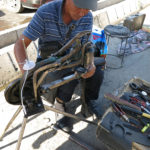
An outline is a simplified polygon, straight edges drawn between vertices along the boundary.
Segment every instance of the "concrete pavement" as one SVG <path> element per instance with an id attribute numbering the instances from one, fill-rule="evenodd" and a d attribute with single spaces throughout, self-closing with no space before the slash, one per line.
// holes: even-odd
<path id="1" fill-rule="evenodd" d="M 109 24 L 114 24 L 118 23 L 126 17 L 132 14 L 137 12 L 150 4 L 150 2 L 147 0 L 144 1 L 144 5 L 142 2 L 142 0 L 131 0 L 133 1 L 128 0 L 113 0 L 112 2 L 111 3 L 113 4 L 113 2 L 114 1 L 114 4 L 113 6 L 112 4 L 110 7 L 109 1 L 99 2 L 99 6 L 101 3 L 101 9 L 100 9 L 96 11 L 92 12 L 94 17 L 94 24 L 99 27 L 102 28 Z M 0 48 L 2 48 L 11 44 L 15 43 L 15 42 L 18 37 L 22 32 L 27 25 L 28 23 L 25 24 L 19 23 L 23 25 L 18 26 L 14 25 L 14 28 L 11 28 L 7 30 L 0 32 L 0 36 L 2 40 L 0 42 Z M 31 19 L 32 18 L 28 18 L 24 17 L 24 19 L 20 22 L 26 22 L 23 20 L 27 19 Z M 117 3 L 117 1 L 122 1 L 119 3 Z M 104 8 L 104 5 L 108 6 Z M 12 15 L 11 17 L 13 17 Z"/>
<path id="2" fill-rule="evenodd" d="M 128 81 L 135 76 L 147 81 L 150 82 L 150 49 L 146 49 L 145 51 L 127 56 L 125 56 L 124 63 L 123 67 L 119 69 L 110 69 L 109 66 L 117 67 L 120 63 L 120 58 L 107 55 L 107 61 L 107 66 L 105 72 L 105 76 L 103 84 L 101 88 L 98 104 L 101 106 L 101 111 L 107 108 L 109 104 L 108 100 L 104 99 L 104 94 L 108 92 L 113 92 L 122 86 Z M 47 129 L 48 121 L 54 122 L 54 112 L 46 112 L 37 117 L 31 118 L 26 128 L 23 141 L 21 146 L 21 150 L 32 150 L 36 149 L 43 150 L 67 150 L 65 149 L 72 150 L 83 150 L 80 146 L 75 144 L 59 133 L 55 133 L 52 129 L 48 128 Z M 74 122 L 74 131 L 80 139 L 84 141 L 90 145 L 95 145 L 95 150 L 100 149 L 98 150 L 103 150 L 105 149 L 103 145 L 100 145 L 100 141 L 96 137 L 96 127 L 92 125 L 81 122 Z M 16 142 L 18 137 L 20 124 L 22 120 L 23 114 L 22 112 L 11 127 L 9 131 L 4 138 L 0 143 L 0 150 L 10 150 L 15 149 Z M 2 91 L 0 94 L 1 99 L 0 104 L 0 115 L 1 113 L 0 122 L 1 122 L 0 127 L 0 134 L 3 130 L 10 118 L 17 108 L 17 106 L 13 106 L 8 104 L 5 100 Z M 109 48 L 108 52 L 116 53 L 120 40 L 115 38 L 110 40 Z M 71 110 L 76 108 L 76 114 L 81 116 L 80 112 L 81 106 L 80 102 L 78 99 L 78 95 L 75 95 L 76 100 L 71 101 Z M 149 14 L 150 10 L 150 6 L 141 11 L 142 13 L 146 13 L 146 19 L 144 23 L 144 28 L 149 29 L 150 27 L 150 16 Z M 92 117 L 87 118 L 92 120 Z"/>
<path id="3" fill-rule="evenodd" d="M 29 122 L 26 127 L 23 142 L 22 140 L 21 150 L 32 150 L 36 149 L 43 150 L 67 150 L 65 149 L 74 150 L 82 150 L 83 148 L 73 142 L 69 140 L 63 135 L 55 132 L 47 126 L 54 121 L 54 113 L 49 111 L 42 114 L 37 117 L 33 117 L 29 118 Z M 109 92 L 113 92 L 117 89 L 124 85 L 127 81 L 136 76 L 149 82 L 150 82 L 150 63 L 149 59 L 150 53 L 150 49 L 145 50 L 145 51 L 125 57 L 124 64 L 123 68 L 119 69 L 110 69 L 107 67 L 105 71 L 105 76 L 103 84 L 101 88 L 98 104 L 101 106 L 101 110 L 108 108 L 109 101 L 103 98 L 105 93 Z M 106 149 L 96 137 L 96 127 L 90 124 L 85 123 L 80 121 L 81 122 L 74 122 L 74 132 L 77 133 L 77 137 L 91 146 L 94 146 L 94 150 L 104 150 Z M 15 149 L 18 137 L 23 116 L 22 111 L 19 116 L 11 126 L 3 140 L 0 143 L 0 150 L 10 150 Z M 13 106 L 8 104 L 5 100 L 2 92 L 1 91 L 0 112 L 1 115 L 0 120 L 1 124 L 0 125 L 0 134 L 4 129 L 4 128 L 13 114 L 16 110 L 18 106 Z M 76 109 L 76 114 L 80 116 L 81 105 L 80 101 L 77 99 L 71 101 L 71 109 Z M 107 59 L 107 64 L 108 66 L 112 65 L 116 66 L 120 64 L 120 59 L 116 57 L 112 57 L 108 56 Z M 118 45 L 120 42 L 115 39 L 110 41 L 114 45 Z M 74 96 L 78 99 L 78 94 Z M 92 120 L 92 116 L 87 119 Z M 110 46 L 110 48 L 114 48 L 114 46 Z"/>
<path id="4" fill-rule="evenodd" d="M 20 74 L 20 71 L 17 64 L 12 51 L 13 51 L 14 44 L 18 37 L 22 32 L 27 25 L 29 23 L 26 23 L 6 30 L 0 31 L 0 56 L 0 72 L 1 70 L 0 79 L 0 88 L 3 88 L 9 83 L 16 78 L 18 78 Z M 103 29 L 106 25 L 110 24 L 114 24 L 121 23 L 119 22 L 126 18 L 125 17 L 130 15 L 134 13 L 136 13 L 146 7 L 150 4 L 150 2 L 149 0 L 145 0 L 143 4 L 142 0 L 131 0 L 133 1 L 127 0 L 125 0 L 113 5 L 94 12 L 92 12 L 94 17 L 94 25 L 95 25 Z M 35 60 L 36 56 L 36 50 L 33 45 L 32 43 L 31 45 L 28 49 L 28 52 L 31 57 L 32 60 Z M 3 61 L 8 62 L 4 65 Z M 116 1 L 114 0 L 114 2 L 117 2 L 117 0 Z M 100 3 L 103 4 L 103 1 Z"/>

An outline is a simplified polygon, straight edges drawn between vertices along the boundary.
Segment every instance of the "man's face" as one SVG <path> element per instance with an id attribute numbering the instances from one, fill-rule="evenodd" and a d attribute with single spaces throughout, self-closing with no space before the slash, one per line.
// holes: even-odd
<path id="1" fill-rule="evenodd" d="M 76 7 L 76 6 L 73 1 L 74 0 L 67 0 L 69 1 L 68 4 L 68 11 L 70 15 L 70 16 L 73 20 L 77 20 L 81 18 L 86 15 L 89 11 L 88 9 L 84 9 Z"/>

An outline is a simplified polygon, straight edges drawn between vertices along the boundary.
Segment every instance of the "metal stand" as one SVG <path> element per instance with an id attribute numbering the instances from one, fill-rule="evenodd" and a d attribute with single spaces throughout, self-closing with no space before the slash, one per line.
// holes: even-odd
<path id="1" fill-rule="evenodd" d="M 83 47 L 79 44 L 68 54 L 60 58 L 54 63 L 53 64 L 54 60 L 52 62 L 53 57 L 50 59 L 43 60 L 43 62 L 39 63 L 38 63 L 36 67 L 32 69 L 32 74 L 34 71 L 33 78 L 33 86 L 34 96 L 35 100 L 38 100 L 38 97 L 37 90 L 40 85 L 48 73 L 54 71 L 54 67 L 56 67 L 55 70 L 61 70 L 63 69 L 75 67 L 81 65 L 85 65 L 89 62 L 85 62 L 84 59 L 86 55 L 87 59 L 88 60 L 92 60 L 89 58 L 93 55 L 87 55 L 88 53 L 85 54 L 85 49 L 87 45 L 88 47 L 89 42 L 87 42 Z M 81 77 L 81 73 L 85 73 L 83 72 L 79 70 L 80 71 L 77 71 L 73 74 L 62 79 L 54 81 L 47 85 L 48 84 L 41 86 L 41 90 L 43 93 L 50 89 L 50 90 L 54 88 L 58 87 L 71 81 L 75 79 L 77 79 Z M 70 45 L 75 42 L 78 44 L 81 37 L 85 35 L 89 37 L 91 32 L 89 31 L 84 31 L 78 34 L 63 47 L 57 52 L 52 55 L 55 56 L 62 56 L 59 54 L 63 54 Z M 93 124 L 97 126 L 97 123 L 92 122 L 87 120 L 65 112 L 60 111 L 52 107 L 45 105 L 44 106 L 44 107 L 46 111 L 49 110 L 57 113 L 62 114 L 68 117 L 70 117 L 79 121 L 83 121 L 88 123 Z M 28 117 L 26 114 L 23 119 L 23 120 L 20 132 L 18 139 L 17 145 L 16 146 L 16 150 L 18 150 L 20 149 L 21 143 L 25 129 Z M 12 123 L 18 115 L 22 109 L 22 106 L 19 106 L 19 107 L 9 122 L 4 131 L 0 139 L 2 139 L 8 129 Z M 81 60 L 78 60 L 73 63 L 69 64 L 67 63 L 69 58 L 73 56 L 73 55 L 77 53 L 82 49 L 82 56 Z M 22 87 L 24 86 L 23 84 L 25 83 L 27 78 L 26 76 L 28 73 L 29 72 L 25 72 L 20 82 Z M 82 104 L 84 105 L 85 109 L 87 108 L 84 95 L 82 94 L 83 99 Z M 39 73 L 43 72 L 41 71 L 45 71 L 42 75 L 38 81 L 37 81 Z M 24 49 L 26 49 L 24 42 L 24 40 L 23 38 Z M 84 86 L 83 84 L 82 90 L 84 90 Z M 28 68 L 24 70 L 28 70 L 31 68 Z M 33 113 L 32 115 L 36 114 L 37 113 Z M 81 92 L 84 93 L 84 92 L 85 91 Z"/>
<path id="2" fill-rule="evenodd" d="M 44 105 L 45 110 L 48 111 L 48 110 L 58 113 L 62 114 L 68 117 L 70 117 L 77 120 L 87 122 L 85 123 L 89 123 L 97 126 L 97 123 L 90 121 L 87 120 L 83 118 L 81 118 L 77 116 L 64 112 L 58 110 L 50 106 L 46 105 Z M 21 128 L 19 135 L 18 140 L 16 147 L 16 149 L 14 150 L 19 150 L 21 145 L 22 140 L 26 125 L 28 117 L 26 116 L 24 116 Z M 16 112 L 15 112 L 13 116 L 7 125 L 1 137 L 0 136 L 1 141 L 2 139 L 10 126 L 21 111 L 22 110 L 22 106 L 19 106 L 19 107 Z"/>
<path id="3" fill-rule="evenodd" d="M 24 116 L 21 128 L 18 140 L 16 148 L 16 150 L 19 150 L 21 145 L 22 140 L 24 132 L 26 126 L 27 118 L 28 117 Z"/>
<path id="4" fill-rule="evenodd" d="M 22 109 L 22 106 L 19 106 L 19 107 L 16 112 L 15 112 L 13 116 L 7 125 L 3 133 L 0 138 L 0 140 L 2 140 L 6 132 L 15 119 L 19 114 Z"/>
<path id="5" fill-rule="evenodd" d="M 27 117 L 24 116 L 23 120 L 22 125 L 19 136 L 16 148 L 16 150 L 19 150 L 20 148 L 21 143 L 25 128 L 27 120 Z M 10 126 L 19 114 L 21 112 L 22 108 L 22 106 L 19 106 L 19 107 L 12 117 L 10 121 L 8 123 L 1 137 L 0 138 L 1 141 L 4 136 L 6 132 L 9 128 Z"/>

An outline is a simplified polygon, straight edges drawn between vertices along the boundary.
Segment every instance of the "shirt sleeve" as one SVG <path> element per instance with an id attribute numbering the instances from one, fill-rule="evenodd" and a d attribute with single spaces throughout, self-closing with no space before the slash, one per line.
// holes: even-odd
<path id="1" fill-rule="evenodd" d="M 44 20 L 42 13 L 42 7 L 40 7 L 35 14 L 27 27 L 23 32 L 23 34 L 31 40 L 34 41 L 38 38 L 43 34 L 44 34 L 44 23 L 45 25 Z"/>

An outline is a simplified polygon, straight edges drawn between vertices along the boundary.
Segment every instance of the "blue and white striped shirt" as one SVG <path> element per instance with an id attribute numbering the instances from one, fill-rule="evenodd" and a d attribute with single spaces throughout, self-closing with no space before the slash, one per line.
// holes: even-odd
<path id="1" fill-rule="evenodd" d="M 68 42 L 67 41 L 71 39 L 78 33 L 82 31 L 88 30 L 92 31 L 93 19 L 92 14 L 90 11 L 87 15 L 76 21 L 74 20 L 68 25 L 67 25 L 63 22 L 62 15 L 62 10 L 63 0 L 57 0 L 50 2 L 41 6 L 37 11 L 26 29 L 24 30 L 23 34 L 27 37 L 33 41 L 37 39 L 39 39 L 39 46 L 44 43 L 47 42 L 53 41 L 57 41 L 62 45 L 63 45 Z M 66 34 L 68 31 L 70 26 L 74 25 L 73 24 L 75 25 L 75 29 L 71 32 L 69 39 L 65 41 L 66 35 Z"/>

